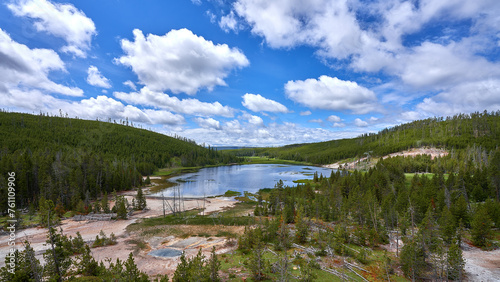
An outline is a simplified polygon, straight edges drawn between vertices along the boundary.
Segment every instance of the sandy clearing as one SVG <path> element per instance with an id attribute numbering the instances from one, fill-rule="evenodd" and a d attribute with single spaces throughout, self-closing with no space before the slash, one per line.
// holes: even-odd
<path id="1" fill-rule="evenodd" d="M 113 246 L 103 247 L 92 249 L 92 253 L 96 255 L 95 258 L 101 260 L 105 258 L 110 258 L 114 261 L 118 258 L 121 260 L 127 259 L 128 255 L 131 251 L 132 246 L 124 242 L 130 239 L 130 234 L 127 233 L 126 227 L 141 218 L 149 218 L 163 215 L 163 204 L 161 199 L 153 198 L 146 198 L 148 209 L 144 211 L 135 212 L 126 220 L 96 221 L 76 221 L 69 219 L 62 220 L 60 226 L 65 234 L 69 236 L 75 237 L 77 231 L 81 234 L 83 239 L 88 242 L 94 240 L 101 230 L 108 236 L 113 232 L 118 238 L 118 244 Z M 29 240 L 36 253 L 37 258 L 43 261 L 43 252 L 49 247 L 44 244 L 47 239 L 47 229 L 38 227 L 21 230 L 17 233 L 16 244 L 16 248 L 20 250 L 24 249 L 22 242 Z M 231 198 L 219 197 L 221 198 L 210 198 L 205 201 L 205 213 L 219 211 L 233 206 L 238 202 Z M 139 253 L 136 260 L 140 269 L 146 271 L 151 274 L 155 274 L 156 270 L 165 268 L 168 274 L 169 265 L 172 266 L 174 262 L 165 262 L 165 265 L 155 264 L 151 267 L 147 262 L 153 257 Z M 8 236 L 5 234 L 0 236 L 0 267 L 5 266 L 4 258 L 8 254 L 10 247 L 8 244 Z M 198 200 L 186 200 L 184 204 L 185 209 L 189 210 L 203 207 L 203 199 Z M 130 203 L 135 194 L 135 191 L 126 191 L 119 194 L 125 196 Z M 166 214 L 171 212 L 167 209 Z M 113 206 L 112 202 L 109 206 Z"/>
<path id="2" fill-rule="evenodd" d="M 442 149 L 434 148 L 412 148 L 414 149 L 407 150 L 400 152 L 393 153 L 382 157 L 384 159 L 389 157 L 400 156 L 406 156 L 404 157 L 410 156 L 414 157 L 418 155 L 430 155 L 432 160 L 436 157 L 442 157 L 448 155 L 448 151 Z M 364 157 L 352 162 L 339 162 L 331 164 L 324 165 L 324 167 L 335 169 L 339 169 L 340 167 L 348 169 L 355 169 L 359 167 L 363 163 L 369 159 L 366 157 Z"/>
<path id="3" fill-rule="evenodd" d="M 148 255 L 149 252 L 160 249 L 168 248 L 180 251 L 184 251 L 188 258 L 195 256 L 200 248 L 202 249 L 202 254 L 209 258 L 212 247 L 215 246 L 217 254 L 225 253 L 234 250 L 236 246 L 228 246 L 228 240 L 220 237 L 191 237 L 183 239 L 172 236 L 166 237 L 153 237 L 146 240 L 148 248 L 135 253 L 134 259 L 139 269 L 145 272 L 149 275 L 160 275 L 169 274 L 170 277 L 174 272 L 179 261 L 178 257 L 167 258 Z M 127 243 L 128 238 L 119 238 L 117 245 L 96 248 L 92 249 L 92 253 L 95 259 L 105 261 L 110 258 L 114 262 L 117 258 L 123 261 L 127 259 L 130 252 L 133 252 L 133 245 Z"/>

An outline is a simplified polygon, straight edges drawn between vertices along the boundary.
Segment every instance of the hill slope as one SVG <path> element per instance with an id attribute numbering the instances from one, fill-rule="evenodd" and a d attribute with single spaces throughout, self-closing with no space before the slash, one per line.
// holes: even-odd
<path id="1" fill-rule="evenodd" d="M 59 202 L 68 208 L 73 207 L 81 200 L 88 202 L 90 198 L 96 197 L 106 192 L 124 190 L 140 184 L 142 175 L 151 173 L 157 168 L 171 166 L 197 166 L 222 163 L 235 162 L 235 157 L 201 147 L 188 140 L 181 140 L 150 131 L 113 123 L 16 113 L 2 113 L 0 115 L 0 187 L 0 198 L 6 190 L 6 173 L 12 171 L 17 174 L 17 198 L 21 206 L 37 200 L 39 195 Z"/>
<path id="2" fill-rule="evenodd" d="M 476 113 L 469 115 L 463 114 L 445 118 L 432 118 L 416 121 L 380 131 L 376 134 L 365 134 L 357 138 L 337 140 L 315 143 L 290 145 L 278 148 L 255 148 L 229 151 L 236 155 L 241 156 L 261 155 L 291 160 L 304 161 L 319 164 L 327 164 L 353 157 L 361 157 L 368 153 L 374 156 L 381 156 L 412 148 L 428 146 L 451 149 L 463 149 L 474 145 L 488 151 L 497 148 L 500 144 L 500 110 L 495 113 Z"/>

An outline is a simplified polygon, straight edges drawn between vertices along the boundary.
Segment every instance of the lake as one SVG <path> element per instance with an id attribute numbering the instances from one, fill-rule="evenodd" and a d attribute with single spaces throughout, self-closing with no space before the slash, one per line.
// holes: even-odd
<path id="1" fill-rule="evenodd" d="M 302 179 L 312 179 L 315 172 L 324 176 L 330 177 L 332 169 L 320 167 L 293 165 L 265 164 L 253 164 L 249 165 L 238 165 L 203 168 L 196 172 L 173 177 L 167 180 L 179 184 L 183 197 L 194 197 L 223 195 L 227 190 L 237 191 L 242 193 L 245 191 L 254 193 L 263 188 L 274 188 L 275 184 L 281 179 L 285 185 L 292 186 L 297 184 L 292 181 Z M 165 196 L 173 196 L 173 188 L 164 190 Z M 162 191 L 153 195 L 162 196 Z"/>

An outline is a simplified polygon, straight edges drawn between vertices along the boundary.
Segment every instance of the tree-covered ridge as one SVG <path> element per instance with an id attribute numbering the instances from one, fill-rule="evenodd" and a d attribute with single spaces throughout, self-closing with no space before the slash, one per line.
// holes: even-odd
<path id="1" fill-rule="evenodd" d="M 173 157 L 179 157 L 181 166 L 197 166 L 231 161 L 223 155 L 197 145 L 193 141 L 183 138 L 175 138 L 151 131 L 132 127 L 128 122 L 121 124 L 59 117 L 44 115 L 34 115 L 18 113 L 10 113 L 0 112 L 0 132 L 2 136 L 0 147 L 10 153 L 25 149 L 35 151 L 41 148 L 53 150 L 76 149 L 86 151 L 98 152 L 105 158 L 117 158 L 129 160 L 138 163 L 142 162 L 151 163 L 160 168 L 177 164 Z"/>
<path id="2" fill-rule="evenodd" d="M 186 139 L 182 140 L 146 130 L 127 126 L 128 122 L 124 124 L 74 119 L 50 116 L 0 112 L 0 186 L 0 194 L 2 211 L 6 208 L 7 172 L 16 172 L 17 207 L 24 207 L 32 203 L 36 204 L 40 195 L 67 209 L 74 209 L 81 200 L 87 206 L 91 199 L 113 191 L 125 190 L 138 186 L 142 183 L 141 175 L 150 174 L 158 168 L 173 166 L 199 166 L 235 162 L 235 157 L 196 145 L 195 143 Z"/>
<path id="3" fill-rule="evenodd" d="M 488 113 L 489 112 L 456 115 L 452 117 L 442 118 L 431 118 L 400 125 L 383 130 L 378 133 L 364 134 L 356 138 L 327 141 L 318 143 L 290 145 L 278 148 L 255 148 L 230 151 L 239 156 L 261 155 L 285 159 L 310 162 L 320 164 L 326 164 L 353 157 L 361 157 L 368 153 L 374 156 L 381 156 L 411 148 L 427 146 L 432 146 L 458 150 L 474 146 L 489 151 L 496 149 L 500 143 L 500 111 Z"/>
<path id="4" fill-rule="evenodd" d="M 435 168 L 435 174 L 407 174 L 414 168 L 402 166 L 403 162 L 416 160 L 412 158 L 396 157 L 378 161 L 376 165 L 365 172 L 340 170 L 332 172 L 330 176 L 315 175 L 313 181 L 293 187 L 285 187 L 281 181 L 276 184 L 275 189 L 259 191 L 254 215 L 271 219 L 253 229 L 248 229 L 239 241 L 239 250 L 259 255 L 260 243 L 272 245 L 276 251 L 293 247 L 289 244 L 294 241 L 299 244 L 314 248 L 319 256 L 350 257 L 365 265 L 376 258 L 360 251 L 352 251 L 349 245 L 372 249 L 377 246 L 403 243 L 403 247 L 395 250 L 397 259 L 405 276 L 413 280 L 462 280 L 465 274 L 461 245 L 463 240 L 470 244 L 487 249 L 497 248 L 492 230 L 500 224 L 499 182 L 500 160 L 500 150 L 496 150 L 483 162 L 470 162 L 457 173 L 443 174 L 442 162 L 437 158 L 428 162 Z M 397 266 L 389 260 L 386 270 L 378 278 L 383 280 L 389 277 L 389 272 Z M 294 232 L 288 232 L 286 223 L 294 223 Z"/>

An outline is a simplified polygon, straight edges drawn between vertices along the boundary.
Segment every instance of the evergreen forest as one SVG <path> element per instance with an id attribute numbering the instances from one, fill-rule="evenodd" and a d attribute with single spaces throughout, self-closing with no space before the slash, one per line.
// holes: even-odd
<path id="1" fill-rule="evenodd" d="M 144 129 L 136 128 L 129 121 L 107 122 L 83 120 L 43 114 L 36 115 L 17 113 L 0 112 L 0 204 L 2 212 L 6 212 L 7 190 L 7 172 L 15 172 L 17 181 L 16 198 L 16 206 L 20 208 L 27 207 L 31 204 L 38 206 L 38 200 L 42 197 L 68 210 L 74 209 L 82 200 L 87 207 L 91 200 L 114 191 L 129 190 L 142 184 L 142 176 L 151 174 L 159 168 L 172 167 L 192 167 L 225 164 L 236 162 L 236 157 L 218 152 L 212 148 L 205 148 L 188 139 L 171 137 Z"/>
<path id="2" fill-rule="evenodd" d="M 1 148 L 0 161 L 0 185 L 5 185 L 7 172 L 16 171 L 20 207 L 28 206 L 42 218 L 47 218 L 47 245 L 51 247 L 44 253 L 45 265 L 41 264 L 29 242 L 24 243 L 25 249 L 16 253 L 16 272 L 12 275 L 5 267 L 0 270 L 0 281 L 218 281 L 238 281 L 245 279 L 256 281 L 402 281 L 410 280 L 461 281 L 468 279 L 465 269 L 464 248 L 476 248 L 485 252 L 500 248 L 500 112 L 490 113 L 484 112 L 416 121 L 355 138 L 308 144 L 291 145 L 278 148 L 249 148 L 219 152 L 212 148 L 204 148 L 189 140 L 170 137 L 121 123 L 91 121 L 36 115 L 0 113 Z M 176 234 L 181 238 L 191 237 L 226 237 L 228 244 L 234 247 L 232 252 L 217 255 L 214 247 L 209 257 L 203 255 L 201 249 L 196 256 L 188 257 L 183 253 L 173 275 L 149 275 L 139 270 L 131 253 L 126 261 L 98 262 L 89 249 L 116 244 L 114 233 L 108 237 L 101 232 L 91 244 L 80 237 L 72 238 L 53 228 L 58 223 L 63 211 L 76 209 L 81 215 L 91 211 L 117 214 L 117 219 L 126 219 L 131 207 L 137 211 L 147 209 L 147 203 L 143 188 L 150 184 L 150 179 L 142 180 L 142 175 L 150 175 L 160 168 L 195 167 L 235 163 L 250 155 L 317 164 L 367 157 L 371 164 L 365 170 L 348 170 L 342 167 L 328 175 L 314 174 L 311 180 L 298 180 L 294 186 L 286 186 L 280 179 L 272 189 L 262 189 L 254 194 L 237 195 L 238 204 L 219 213 L 200 215 L 198 210 L 180 212 L 160 217 L 141 219 L 126 228 L 135 236 L 150 234 L 165 238 L 180 225 L 195 229 L 214 225 L 215 229 L 234 230 L 244 225 L 244 232 L 227 231 L 210 234 Z M 447 155 L 433 158 L 429 155 L 382 157 L 390 153 L 420 147 L 436 147 L 448 151 Z M 114 191 L 138 188 L 132 205 Z M 0 186 L 2 205 L 6 205 L 7 186 Z M 110 199 L 114 204 L 113 211 L 109 207 Z"/>
<path id="3" fill-rule="evenodd" d="M 487 152 L 494 150 L 499 146 L 500 136 L 500 111 L 490 113 L 486 111 L 469 114 L 460 114 L 444 118 L 438 117 L 419 120 L 385 129 L 377 133 L 367 133 L 356 138 L 336 140 L 307 144 L 297 144 L 273 148 L 254 148 L 230 150 L 238 156 L 251 156 L 256 155 L 274 158 L 306 162 L 314 164 L 329 164 L 346 159 L 369 155 L 374 156 L 381 156 L 413 148 L 428 147 L 444 148 L 454 152 L 471 147 L 475 147 Z"/>

